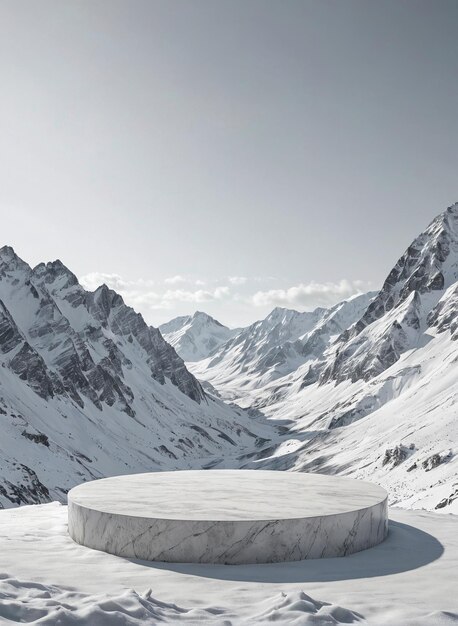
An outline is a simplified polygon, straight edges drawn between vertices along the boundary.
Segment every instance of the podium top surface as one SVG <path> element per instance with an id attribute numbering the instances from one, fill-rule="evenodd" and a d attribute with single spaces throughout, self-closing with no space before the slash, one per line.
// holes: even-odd
<path id="1" fill-rule="evenodd" d="M 146 518 L 177 520 L 278 520 L 333 515 L 369 508 L 382 502 L 388 497 L 384 489 L 374 484 L 344 477 L 294 472 L 253 470 L 191 470 L 185 471 L 159 472 L 112 477 L 93 481 L 79 485 L 71 490 L 68 495 L 69 501 L 86 508 L 112 514 Z"/>

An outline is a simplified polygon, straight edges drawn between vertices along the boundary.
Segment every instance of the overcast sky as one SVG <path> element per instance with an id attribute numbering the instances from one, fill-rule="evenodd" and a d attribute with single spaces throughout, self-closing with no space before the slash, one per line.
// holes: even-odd
<path id="1" fill-rule="evenodd" d="M 153 325 L 200 308 L 230 325 L 244 324 L 264 316 L 275 304 L 302 309 L 335 302 L 359 290 L 378 287 L 401 253 L 434 216 L 458 199 L 458 2 L 454 0 L 281 0 L 39 0 L 0 0 L 0 200 L 2 239 L 30 264 L 59 258 L 91 288 L 104 281 L 119 290 Z"/>

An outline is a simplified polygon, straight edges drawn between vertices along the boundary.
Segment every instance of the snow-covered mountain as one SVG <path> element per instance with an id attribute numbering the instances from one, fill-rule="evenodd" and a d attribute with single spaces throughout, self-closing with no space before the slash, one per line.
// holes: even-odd
<path id="1" fill-rule="evenodd" d="M 270 382 L 288 374 L 307 362 L 312 362 L 321 357 L 329 344 L 362 315 L 375 293 L 356 295 L 328 309 L 318 308 L 311 312 L 303 312 L 277 307 L 263 320 L 257 322 L 244 329 L 220 346 L 211 356 L 196 363 L 189 364 L 190 369 L 197 377 L 210 383 L 226 398 L 241 401 L 250 403 L 257 394 L 256 390 Z"/>
<path id="2" fill-rule="evenodd" d="M 362 294 L 331 307 L 304 313 L 277 308 L 265 319 L 233 333 L 202 313 L 172 321 L 161 329 L 185 351 L 205 356 L 186 365 L 158 330 L 148 326 L 116 293 L 103 285 L 93 292 L 85 291 L 71 272 L 58 261 L 31 268 L 9 248 L 0 249 L 0 506 L 65 498 L 66 490 L 77 482 L 105 475 L 170 468 L 205 467 L 269 468 L 344 474 L 372 480 L 388 488 L 391 504 L 442 511 L 458 511 L 458 203 L 437 217 L 401 256 L 378 293 Z M 217 399 L 218 394 L 240 405 L 228 405 Z M 197 379 L 204 381 L 206 393 Z"/>
<path id="3" fill-rule="evenodd" d="M 178 317 L 158 327 L 165 340 L 172 345 L 183 360 L 190 362 L 197 361 L 207 357 L 215 351 L 220 345 L 224 343 L 238 332 L 238 329 L 230 329 L 219 322 L 206 313 L 198 311 L 191 316 L 184 316 Z"/>
<path id="4" fill-rule="evenodd" d="M 103 285 L 93 292 L 85 291 L 71 272 L 59 261 L 31 267 L 17 256 L 12 248 L 5 247 L 0 250 L 0 507 L 65 498 L 68 488 L 87 479 L 108 475 L 138 471 L 203 466 L 210 457 L 230 455 L 244 447 L 265 441 L 273 429 L 242 412 L 206 395 L 199 383 L 158 330 L 147 325 L 141 315 L 126 305 L 118 294 Z"/>
<path id="5" fill-rule="evenodd" d="M 277 444 L 270 444 L 257 454 L 240 455 L 240 466 L 341 473 L 378 482 L 388 489 L 391 502 L 408 507 L 423 507 L 440 511 L 458 511 L 458 249 L 458 203 L 442 213 L 415 239 L 389 273 L 380 292 L 370 299 L 353 319 L 349 315 L 337 333 L 329 332 L 321 343 L 319 331 L 313 330 L 300 339 L 301 351 L 310 355 L 295 368 L 290 343 L 277 349 L 282 355 L 280 368 L 272 359 L 267 375 L 259 351 L 250 349 L 258 328 L 255 324 L 236 354 L 237 337 L 220 348 L 215 357 L 193 364 L 192 370 L 200 378 L 209 380 L 223 396 L 236 398 L 239 403 L 261 411 L 268 417 L 290 420 L 289 433 Z M 323 322 L 319 314 L 316 329 Z"/>

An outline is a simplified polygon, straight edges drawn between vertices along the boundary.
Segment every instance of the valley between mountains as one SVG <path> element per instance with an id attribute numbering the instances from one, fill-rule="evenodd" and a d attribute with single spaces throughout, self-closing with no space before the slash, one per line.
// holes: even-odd
<path id="1" fill-rule="evenodd" d="M 203 312 L 171 320 L 157 329 L 146 324 L 142 316 L 126 305 L 121 296 L 103 284 L 95 292 L 85 291 L 74 274 L 59 261 L 31 267 L 8 246 L 0 249 L 0 508 L 65 500 L 68 489 L 81 482 L 110 475 L 174 469 L 219 468 L 269 469 L 340 474 L 377 482 L 389 490 L 390 504 L 406 508 L 423 508 L 441 513 L 458 512 L 458 203 L 445 210 L 412 242 L 391 269 L 380 291 L 357 295 L 334 306 L 304 313 L 276 307 L 267 317 L 245 328 L 229 329 Z"/>

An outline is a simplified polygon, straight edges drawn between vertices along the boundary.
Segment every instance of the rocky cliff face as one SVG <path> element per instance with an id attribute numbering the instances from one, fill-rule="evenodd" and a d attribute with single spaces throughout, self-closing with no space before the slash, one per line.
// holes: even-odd
<path id="1" fill-rule="evenodd" d="M 426 327 L 436 319 L 435 308 L 447 289 L 458 281 L 458 204 L 454 204 L 437 217 L 412 243 L 398 261 L 387 277 L 382 288 L 357 323 L 340 336 L 333 358 L 326 364 L 320 377 L 322 383 L 332 380 L 339 382 L 348 379 L 355 381 L 359 379 L 369 380 L 395 363 L 405 351 L 415 347 Z"/>
<path id="2" fill-rule="evenodd" d="M 66 395 L 83 408 L 87 399 L 100 409 L 102 402 L 111 406 L 116 404 L 129 414 L 133 413 L 132 403 L 133 393 L 123 380 L 122 365 L 128 368 L 131 364 L 120 346 L 127 342 L 140 353 L 153 378 L 163 385 L 167 377 L 177 388 L 198 403 L 206 399 L 199 383 L 187 370 L 182 360 L 163 338 L 158 330 L 148 326 L 142 317 L 125 304 L 120 296 L 104 285 L 93 293 L 87 292 L 80 286 L 76 278 L 60 261 L 39 265 L 32 269 L 18 257 L 10 247 L 0 249 L 0 293 L 3 321 L 10 329 L 0 347 L 4 354 L 8 354 L 21 343 L 21 347 L 9 362 L 10 367 L 45 399 L 57 395 Z"/>
<path id="3" fill-rule="evenodd" d="M 172 346 L 164 340 L 159 330 L 147 325 L 141 315 L 125 304 L 120 295 L 103 285 L 93 292 L 83 290 L 74 274 L 59 261 L 31 267 L 19 258 L 10 246 L 0 249 L 0 505 L 41 501 L 49 497 L 64 497 L 67 488 L 87 478 L 126 472 L 204 464 L 204 459 L 255 441 L 258 425 L 242 412 L 206 396 L 200 384 L 187 368 Z"/>

